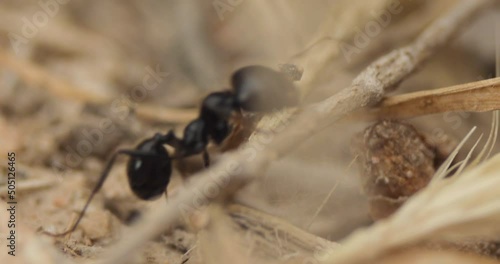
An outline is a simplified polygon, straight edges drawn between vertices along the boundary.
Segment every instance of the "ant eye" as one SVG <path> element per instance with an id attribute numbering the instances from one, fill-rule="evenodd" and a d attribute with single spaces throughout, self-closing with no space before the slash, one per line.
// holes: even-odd
<path id="1" fill-rule="evenodd" d="M 231 80 L 235 93 L 235 99 L 238 106 L 247 111 L 260 112 L 266 112 L 285 107 L 296 106 L 298 103 L 298 94 L 292 81 L 281 73 L 266 67 L 260 66 L 248 66 L 240 69 L 234 73 Z"/>
<path id="2" fill-rule="evenodd" d="M 136 160 L 134 168 L 135 170 L 139 170 L 141 168 L 142 164 L 142 160 L 138 159 L 139 160 Z"/>

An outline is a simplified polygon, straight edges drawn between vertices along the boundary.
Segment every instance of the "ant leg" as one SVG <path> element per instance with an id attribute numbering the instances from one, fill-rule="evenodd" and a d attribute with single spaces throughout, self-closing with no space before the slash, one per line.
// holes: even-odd
<path id="1" fill-rule="evenodd" d="M 118 156 L 119 155 L 123 154 L 131 156 L 151 156 L 155 154 L 148 152 L 133 150 L 119 150 L 114 154 L 108 162 L 101 175 L 96 185 L 92 191 L 84 206 L 79 215 L 76 221 L 71 228 L 64 232 L 60 233 L 51 233 L 42 229 L 40 233 L 54 237 L 63 236 L 73 232 L 75 230 L 82 219 L 91 201 L 95 195 L 102 187 L 109 174 L 110 171 Z"/>
<path id="2" fill-rule="evenodd" d="M 209 167 L 210 165 L 210 158 L 207 150 L 205 149 L 203 152 L 203 159 L 204 165 L 205 167 Z"/>

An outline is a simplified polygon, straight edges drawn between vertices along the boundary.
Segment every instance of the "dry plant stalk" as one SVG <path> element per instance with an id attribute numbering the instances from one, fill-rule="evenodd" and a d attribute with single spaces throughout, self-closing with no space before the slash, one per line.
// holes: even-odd
<path id="1" fill-rule="evenodd" d="M 359 118 L 371 120 L 381 118 L 389 118 L 400 119 L 438 113 L 461 111 L 472 112 L 485 112 L 500 109 L 500 78 L 490 79 L 426 91 L 421 91 L 388 97 L 381 102 L 376 108 L 355 114 L 348 118 Z"/>
<path id="2" fill-rule="evenodd" d="M 278 259 L 287 256 L 302 257 L 304 258 L 312 256 L 319 249 L 332 249 L 337 248 L 338 244 L 316 236 L 309 233 L 281 219 L 253 209 L 243 206 L 234 204 L 227 207 L 227 213 L 232 217 L 234 222 L 244 231 L 250 235 L 256 248 L 255 251 L 267 253 L 267 257 L 273 259 Z"/>
<path id="3" fill-rule="evenodd" d="M 451 251 L 438 251 L 416 250 L 406 250 L 408 251 L 399 252 L 389 255 L 380 260 L 372 262 L 374 264 L 398 264 L 402 263 L 409 264 L 418 264 L 422 263 L 431 264 L 494 264 L 498 262 L 488 258 L 484 257 L 476 256 L 468 254 Z"/>
<path id="4" fill-rule="evenodd" d="M 351 86 L 317 104 L 302 111 L 288 128 L 277 135 L 273 136 L 271 142 L 262 146 L 262 143 L 253 141 L 248 143 L 239 150 L 222 156 L 220 160 L 210 168 L 197 174 L 195 179 L 180 193 L 169 201 L 168 205 L 145 215 L 142 221 L 137 223 L 136 227 L 123 237 L 123 239 L 110 249 L 102 259 L 92 263 L 118 263 L 126 261 L 131 254 L 146 241 L 160 233 L 166 229 L 179 218 L 181 211 L 198 209 L 193 203 L 202 200 L 204 205 L 222 194 L 223 190 L 231 188 L 237 189 L 259 176 L 269 163 L 283 156 L 299 144 L 323 128 L 331 124 L 346 114 L 363 107 L 373 105 L 379 102 L 385 93 L 393 89 L 439 48 L 447 43 L 461 27 L 465 23 L 469 21 L 478 12 L 494 2 L 493 0 L 484 0 L 472 1 L 462 0 L 448 13 L 433 23 L 409 46 L 396 50 L 375 61 L 354 80 Z M 208 186 L 219 186 L 219 193 L 207 195 L 202 193 Z M 259 149 L 259 155 L 252 155 L 257 149 Z M 367 251 L 364 247 L 360 252 Z"/>
<path id="5" fill-rule="evenodd" d="M 207 226 L 199 232 L 199 239 L 197 243 L 198 252 L 201 256 L 203 263 L 217 263 L 221 261 L 229 263 L 241 263 L 252 259 L 251 263 L 266 261 L 287 260 L 303 261 L 314 259 L 315 255 L 323 250 L 336 248 L 337 244 L 316 236 L 296 227 L 281 219 L 241 205 L 233 204 L 222 210 L 221 205 L 216 204 L 209 206 L 210 218 Z M 189 259 L 198 260 L 200 256 L 190 253 Z M 238 258 L 242 258 L 238 261 L 230 261 Z"/>

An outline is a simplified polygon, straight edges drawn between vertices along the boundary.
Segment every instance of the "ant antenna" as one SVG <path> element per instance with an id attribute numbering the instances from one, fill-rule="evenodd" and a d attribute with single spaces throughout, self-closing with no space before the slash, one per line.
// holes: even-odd
<path id="1" fill-rule="evenodd" d="M 41 233 L 49 236 L 56 237 L 64 236 L 73 232 L 74 232 L 82 219 L 90 203 L 94 197 L 96 193 L 100 190 L 108 176 L 110 171 L 118 156 L 119 155 L 123 154 L 131 156 L 153 156 L 154 154 L 148 152 L 133 150 L 120 150 L 116 152 L 108 162 L 97 183 L 87 200 L 85 205 L 81 211 L 76 221 L 71 228 L 61 233 L 52 233 L 45 230 L 41 230 Z"/>

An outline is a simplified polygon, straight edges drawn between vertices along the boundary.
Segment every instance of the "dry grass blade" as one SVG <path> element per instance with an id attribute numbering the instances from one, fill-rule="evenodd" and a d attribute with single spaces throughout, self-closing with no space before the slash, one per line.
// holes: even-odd
<path id="1" fill-rule="evenodd" d="M 197 250 L 188 257 L 195 260 L 201 259 L 205 263 L 231 263 L 256 262 L 263 263 L 286 260 L 299 260 L 312 259 L 319 248 L 324 249 L 336 248 L 337 244 L 311 234 L 290 224 L 286 221 L 251 208 L 236 204 L 230 205 L 223 209 L 220 204 L 213 204 L 207 210 L 209 214 L 206 214 L 206 226 L 198 233 Z"/>
<path id="2" fill-rule="evenodd" d="M 492 152 L 498 137 L 498 131 L 500 119 L 499 121 L 500 114 L 499 111 L 495 111 L 494 110 L 492 120 L 493 118 L 492 124 L 493 124 L 491 133 L 490 135 L 492 139 L 486 146 L 489 146 L 488 152 L 487 153 L 485 159 L 488 159 L 490 156 Z"/>
<path id="3" fill-rule="evenodd" d="M 220 161 L 209 169 L 197 174 L 197 178 L 190 183 L 183 192 L 170 200 L 168 205 L 145 215 L 142 221 L 137 223 L 136 227 L 125 235 L 122 240 L 109 250 L 102 260 L 94 263 L 120 263 L 126 261 L 131 254 L 146 241 L 160 233 L 177 220 L 182 212 L 187 213 L 200 207 L 194 204 L 201 200 L 205 204 L 221 195 L 228 189 L 236 190 L 260 175 L 263 170 L 273 161 L 285 155 L 302 142 L 316 133 L 321 129 L 334 122 L 346 114 L 363 107 L 378 103 L 386 92 L 393 89 L 439 48 L 447 43 L 464 23 L 468 22 L 479 11 L 495 1 L 489 0 L 461 1 L 448 13 L 432 24 L 409 46 L 389 53 L 373 63 L 354 80 L 351 86 L 299 114 L 292 124 L 278 135 L 273 136 L 271 141 L 261 142 L 251 142 L 237 151 L 223 156 Z M 202 192 L 209 186 L 219 186 L 219 192 L 214 195 L 211 190 L 209 195 Z"/>
<path id="4" fill-rule="evenodd" d="M 451 172 L 457 169 L 454 175 L 459 175 L 464 169 L 468 168 L 472 168 L 478 165 L 482 161 L 488 159 L 491 152 L 495 144 L 498 133 L 499 119 L 499 115 L 498 111 L 494 111 L 492 117 L 492 123 L 490 133 L 487 140 L 479 154 L 475 158 L 474 160 L 469 163 L 469 161 L 472 156 L 472 154 L 482 137 L 482 134 L 473 146 L 469 151 L 466 158 L 462 161 L 461 161 L 450 167 L 451 163 L 457 155 L 460 150 L 475 130 L 476 126 L 468 133 L 454 150 L 436 172 L 432 182 L 434 182 L 447 176 Z"/>
<path id="5" fill-rule="evenodd" d="M 481 140 L 483 135 L 481 134 L 479 138 L 478 138 L 473 146 L 472 146 L 467 154 L 466 158 L 462 161 L 460 166 L 458 168 L 455 174 L 458 175 L 465 169 L 468 164 L 469 166 L 469 160 L 470 160 L 475 149 Z"/>
<path id="6" fill-rule="evenodd" d="M 245 231 L 252 231 L 252 234 L 260 238 L 254 241 L 262 245 L 267 246 L 267 250 L 272 252 L 272 254 L 277 254 L 275 245 L 280 244 L 280 252 L 291 254 L 304 253 L 304 255 L 312 255 L 319 248 L 325 249 L 330 248 L 336 248 L 338 244 L 309 233 L 281 219 L 244 206 L 234 204 L 228 207 L 227 211 L 234 221 Z M 272 256 L 276 258 L 278 256 Z"/>
<path id="7" fill-rule="evenodd" d="M 458 154 L 458 153 L 465 143 L 470 137 L 476 129 L 476 127 L 473 127 L 469 132 L 455 148 L 452 153 L 450 153 L 446 160 L 443 163 L 436 172 L 433 178 L 432 182 L 442 179 L 448 175 L 448 172 L 450 168 L 450 166 L 453 161 Z"/>
<path id="8" fill-rule="evenodd" d="M 483 148 L 476 158 L 471 162 L 470 166 L 474 166 L 478 164 L 482 161 L 488 159 L 491 152 L 496 142 L 496 140 L 498 133 L 499 117 L 499 113 L 498 111 L 494 111 L 492 117 L 492 124 L 490 132 L 487 140 Z"/>
<path id="9" fill-rule="evenodd" d="M 379 261 L 373 263 L 380 264 L 397 264 L 401 263 L 410 264 L 418 264 L 422 263 L 431 264 L 490 264 L 499 263 L 496 261 L 488 258 L 462 253 L 451 251 L 440 251 L 412 250 L 407 251 L 399 252 L 386 257 Z"/>
<path id="10" fill-rule="evenodd" d="M 389 97 L 382 101 L 380 105 L 375 109 L 365 112 L 357 114 L 356 117 L 364 119 L 393 118 L 398 119 L 403 118 L 407 118 L 438 113 L 463 111 L 470 112 L 486 112 L 500 109 L 500 78 L 494 78 L 480 81 L 426 91 L 422 91 Z"/>
<path id="11" fill-rule="evenodd" d="M 437 240 L 458 239 L 480 237 L 489 237 L 500 234 L 500 227 L 497 223 L 500 219 L 500 179 L 499 175 L 500 167 L 500 154 L 474 168 L 467 170 L 462 174 L 432 184 L 406 202 L 404 206 L 391 217 L 384 221 L 380 221 L 371 228 L 357 232 L 344 241 L 343 247 L 336 251 L 330 251 L 324 263 L 359 263 L 380 257 L 392 250 L 400 248 L 426 240 Z"/>

